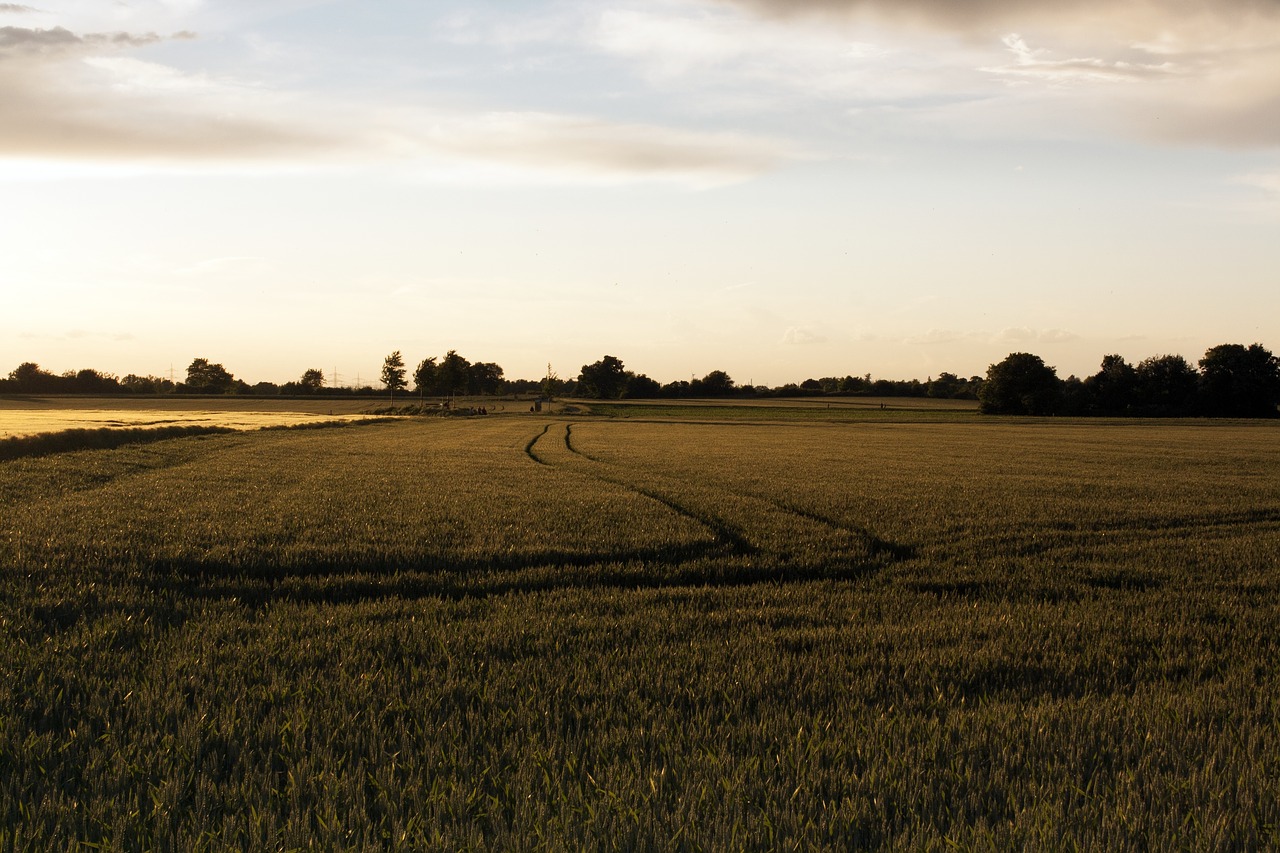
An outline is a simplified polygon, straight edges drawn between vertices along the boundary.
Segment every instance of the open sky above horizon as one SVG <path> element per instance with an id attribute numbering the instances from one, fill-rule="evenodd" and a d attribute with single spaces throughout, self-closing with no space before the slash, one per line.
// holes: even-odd
<path id="1" fill-rule="evenodd" d="M 111 372 L 181 376 L 194 356 L 222 363 L 240 379 L 284 382 L 315 366 L 347 383 L 373 380 L 386 353 L 400 349 L 409 365 L 454 348 L 471 360 L 498 361 L 509 377 L 539 378 L 549 363 L 564 378 L 607 353 L 662 382 L 725 369 L 740 383 L 772 384 L 846 373 L 896 379 L 978 374 L 1013 350 L 1038 353 L 1063 376 L 1093 374 L 1103 354 L 1199 356 L 1216 343 L 1280 345 L 1280 0 L 680 0 L 361 2 L 346 0 L 34 0 L 0 7 L 0 375 L 29 360 L 55 372 L 90 367 Z"/>

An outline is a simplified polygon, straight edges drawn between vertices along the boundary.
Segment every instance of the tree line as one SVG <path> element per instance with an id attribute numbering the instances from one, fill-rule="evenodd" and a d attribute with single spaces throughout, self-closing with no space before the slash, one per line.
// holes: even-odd
<path id="1" fill-rule="evenodd" d="M 1196 368 L 1180 355 L 1156 355 L 1133 365 L 1115 353 L 1103 357 L 1099 371 L 1083 379 L 1071 376 L 1064 380 L 1036 354 L 1018 352 L 991 366 L 978 394 L 981 412 L 992 414 L 1139 417 L 1275 417 L 1280 403 L 1280 359 L 1258 343 L 1247 346 L 1227 343 L 1208 349 Z"/>
<path id="2" fill-rule="evenodd" d="M 330 387 L 321 369 L 309 368 L 294 382 L 249 384 L 208 358 L 195 358 L 187 368 L 184 381 L 130 374 L 122 378 L 90 369 L 54 374 L 26 361 L 0 381 L 0 393 L 113 395 L 117 394 L 235 394 L 273 396 L 411 394 L 423 399 L 506 394 L 611 399 L 748 398 L 821 396 L 916 397 L 978 400 L 980 411 L 991 414 L 1174 417 L 1191 416 L 1274 417 L 1280 404 L 1280 361 L 1261 344 L 1224 344 L 1210 348 L 1194 367 L 1180 355 L 1155 355 L 1133 365 L 1115 353 L 1105 356 L 1096 375 L 1063 379 L 1037 355 L 1018 352 L 989 367 L 986 376 L 963 377 L 946 371 L 924 381 L 872 379 L 871 375 L 813 378 L 774 387 L 736 383 L 724 369 L 664 384 L 627 368 L 621 359 L 610 354 L 583 366 L 574 378 L 561 379 L 548 364 L 546 375 L 538 379 L 507 379 L 501 366 L 493 362 L 471 361 L 451 349 L 442 356 L 423 358 L 411 373 L 398 349 L 385 358 L 380 377 L 381 387 Z"/>

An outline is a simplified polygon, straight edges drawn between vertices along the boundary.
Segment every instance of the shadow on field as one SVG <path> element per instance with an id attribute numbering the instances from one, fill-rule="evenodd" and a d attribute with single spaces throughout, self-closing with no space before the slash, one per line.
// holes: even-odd
<path id="1" fill-rule="evenodd" d="M 738 553 L 731 544 L 717 541 L 681 546 L 592 553 L 547 551 L 489 559 L 325 562 L 307 565 L 251 566 L 195 560 L 165 563 L 155 568 L 146 585 L 154 589 L 200 598 L 234 599 L 253 605 L 282 601 L 318 603 L 346 603 L 391 598 L 471 598 L 550 590 L 598 588 L 633 589 L 691 586 L 721 587 L 867 578 L 887 567 L 890 561 L 830 561 L 819 564 L 783 562 Z"/>

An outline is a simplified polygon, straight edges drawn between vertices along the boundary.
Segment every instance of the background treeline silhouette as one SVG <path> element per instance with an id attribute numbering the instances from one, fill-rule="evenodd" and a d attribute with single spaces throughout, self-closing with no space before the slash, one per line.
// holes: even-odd
<path id="1" fill-rule="evenodd" d="M 1063 381 L 1038 355 L 1014 352 L 990 368 L 979 392 L 980 410 L 990 414 L 1167 417 L 1275 417 L 1280 403 L 1280 361 L 1259 343 L 1250 345 L 1224 344 L 1210 348 L 1198 362 L 1198 370 L 1179 355 L 1152 356 L 1132 366 L 1117 354 L 1104 356 L 1099 372 L 1083 379 L 1072 376 Z"/>
<path id="2" fill-rule="evenodd" d="M 1280 360 L 1261 344 L 1224 344 L 1208 349 L 1195 367 L 1180 355 L 1156 355 L 1132 365 L 1118 354 L 1105 355 L 1096 374 L 1063 379 L 1037 355 L 1016 352 L 988 368 L 987 375 L 966 378 L 945 371 L 924 381 L 872 379 L 871 375 L 813 378 L 774 387 L 750 384 L 739 385 L 724 370 L 662 384 L 646 375 L 627 370 L 621 359 L 611 355 L 583 366 L 575 378 L 561 379 L 549 366 L 542 379 L 506 379 L 502 367 L 492 362 L 471 362 L 451 350 L 441 359 L 427 358 L 409 375 L 415 380 L 411 393 L 420 396 L 532 395 L 610 399 L 761 398 L 774 397 L 922 397 L 978 400 L 982 412 L 991 414 L 1133 417 L 1275 417 L 1280 403 Z M 187 368 L 185 381 L 131 374 L 122 378 L 88 368 L 56 375 L 27 361 L 0 380 L 0 394 L 198 394 L 371 396 L 386 392 L 373 386 L 330 387 L 320 369 L 307 369 L 296 382 L 247 384 L 220 365 L 198 357 Z"/>

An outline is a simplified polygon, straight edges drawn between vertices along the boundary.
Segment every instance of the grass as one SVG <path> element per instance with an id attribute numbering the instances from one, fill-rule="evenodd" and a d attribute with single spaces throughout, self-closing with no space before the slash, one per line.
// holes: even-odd
<path id="1" fill-rule="evenodd" d="M 1280 432 L 1269 424 L 928 421 L 669 422 L 521 416 L 394 421 L 354 429 L 233 433 L 27 458 L 0 463 L 0 849 L 65 849 L 83 842 L 111 849 L 377 848 L 409 849 L 1173 848 L 1254 849 L 1280 846 L 1280 638 Z"/>

